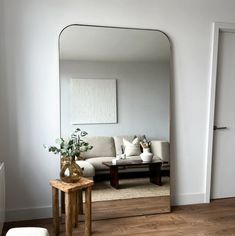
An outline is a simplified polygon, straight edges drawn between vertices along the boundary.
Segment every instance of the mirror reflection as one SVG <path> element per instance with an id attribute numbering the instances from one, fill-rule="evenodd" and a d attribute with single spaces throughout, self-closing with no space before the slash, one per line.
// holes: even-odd
<path id="1" fill-rule="evenodd" d="M 94 148 L 83 153 L 84 160 L 77 160 L 78 165 L 84 169 L 83 173 L 85 177 L 94 179 L 95 183 L 92 193 L 93 219 L 97 219 L 135 215 L 151 214 L 170 211 L 170 165 L 169 161 L 170 131 L 170 48 L 168 39 L 161 31 L 121 28 L 73 25 L 62 30 L 59 42 L 60 58 L 61 112 L 61 137 L 69 136 L 78 127 L 89 134 L 84 138 Z"/>

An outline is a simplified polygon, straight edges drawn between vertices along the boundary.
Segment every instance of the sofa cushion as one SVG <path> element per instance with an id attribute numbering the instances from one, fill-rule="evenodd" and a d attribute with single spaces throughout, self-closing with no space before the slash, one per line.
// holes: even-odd
<path id="1" fill-rule="evenodd" d="M 86 177 L 93 177 L 95 174 L 95 167 L 94 169 L 93 165 L 86 161 L 82 160 L 77 160 L 76 163 L 77 164 L 83 169 L 83 176 Z"/>
<path id="2" fill-rule="evenodd" d="M 137 160 L 141 160 L 141 157 L 139 156 L 129 156 L 131 157 L 127 157 L 127 159 L 135 161 Z M 153 160 L 161 161 L 161 159 L 159 157 L 155 156 L 153 156 Z"/>
<path id="3" fill-rule="evenodd" d="M 162 159 L 163 162 L 169 162 L 170 156 L 170 146 L 169 142 L 165 141 L 157 140 L 152 140 L 151 143 L 151 152 L 155 155 Z"/>
<path id="4" fill-rule="evenodd" d="M 92 137 L 88 137 L 84 138 L 84 141 L 88 142 L 89 144 L 93 146 L 94 147 L 90 150 L 81 154 L 81 156 L 85 158 L 100 157 L 114 157 L 116 156 L 114 144 L 114 141 L 112 137 L 96 136 Z"/>
<path id="5" fill-rule="evenodd" d="M 141 160 L 141 158 L 138 154 L 137 156 L 133 156 L 127 157 L 127 160 L 136 161 L 137 160 Z"/>
<path id="6" fill-rule="evenodd" d="M 114 157 L 97 157 L 95 158 L 90 158 L 86 159 L 86 162 L 89 162 L 94 167 L 96 171 L 104 170 L 108 170 L 110 168 L 101 163 L 104 162 L 109 162 L 109 161 L 111 162 Z"/>
<path id="7" fill-rule="evenodd" d="M 134 140 L 135 135 L 125 135 L 121 136 L 115 136 L 114 139 L 116 154 L 118 155 L 122 154 L 122 150 L 121 146 L 125 145 L 123 143 L 123 138 L 124 138 L 129 141 L 132 142 L 133 138 Z"/>
<path id="8" fill-rule="evenodd" d="M 141 151 L 140 150 L 140 141 L 138 137 L 137 137 L 131 142 L 129 141 L 124 138 L 123 137 L 123 142 L 125 149 L 124 148 L 124 152 L 128 158 L 129 155 L 130 156 L 140 155 Z"/>

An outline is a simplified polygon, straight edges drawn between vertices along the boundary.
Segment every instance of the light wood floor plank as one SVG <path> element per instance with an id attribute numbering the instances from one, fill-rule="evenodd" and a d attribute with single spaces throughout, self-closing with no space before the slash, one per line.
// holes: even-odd
<path id="1" fill-rule="evenodd" d="M 224 199 L 212 201 L 210 204 L 203 204 L 183 206 L 173 207 L 171 213 L 131 217 L 127 217 L 105 220 L 94 220 L 92 228 L 94 236 L 124 236 L 131 236 L 135 235 L 140 236 L 182 236 L 229 236 L 235 235 L 235 198 L 228 199 Z M 30 226 L 38 226 L 47 228 L 52 236 L 52 219 L 43 219 L 38 220 L 10 223 L 5 224 L 3 236 L 5 236 L 5 232 L 11 227 Z M 84 235 L 84 223 L 79 221 L 80 227 L 74 230 L 74 235 Z M 64 224 L 61 225 L 61 235 L 64 236 Z M 146 202 L 146 206 L 148 206 L 150 202 Z M 128 207 L 125 208 L 128 212 Z"/>

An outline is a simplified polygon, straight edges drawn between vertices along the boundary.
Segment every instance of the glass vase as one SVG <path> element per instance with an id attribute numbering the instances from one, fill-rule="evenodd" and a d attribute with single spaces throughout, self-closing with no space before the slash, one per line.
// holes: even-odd
<path id="1" fill-rule="evenodd" d="M 61 157 L 61 163 L 60 178 L 63 182 L 70 183 L 74 183 L 79 181 L 82 176 L 83 173 L 81 168 L 80 167 L 76 162 L 74 157 Z"/>

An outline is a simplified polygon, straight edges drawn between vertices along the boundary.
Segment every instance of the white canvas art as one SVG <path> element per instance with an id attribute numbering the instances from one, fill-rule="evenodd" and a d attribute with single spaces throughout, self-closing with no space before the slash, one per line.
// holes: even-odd
<path id="1" fill-rule="evenodd" d="M 71 79 L 70 82 L 70 120 L 72 124 L 87 124 L 110 123 L 117 123 L 117 116 L 116 93 L 116 79 Z"/>

